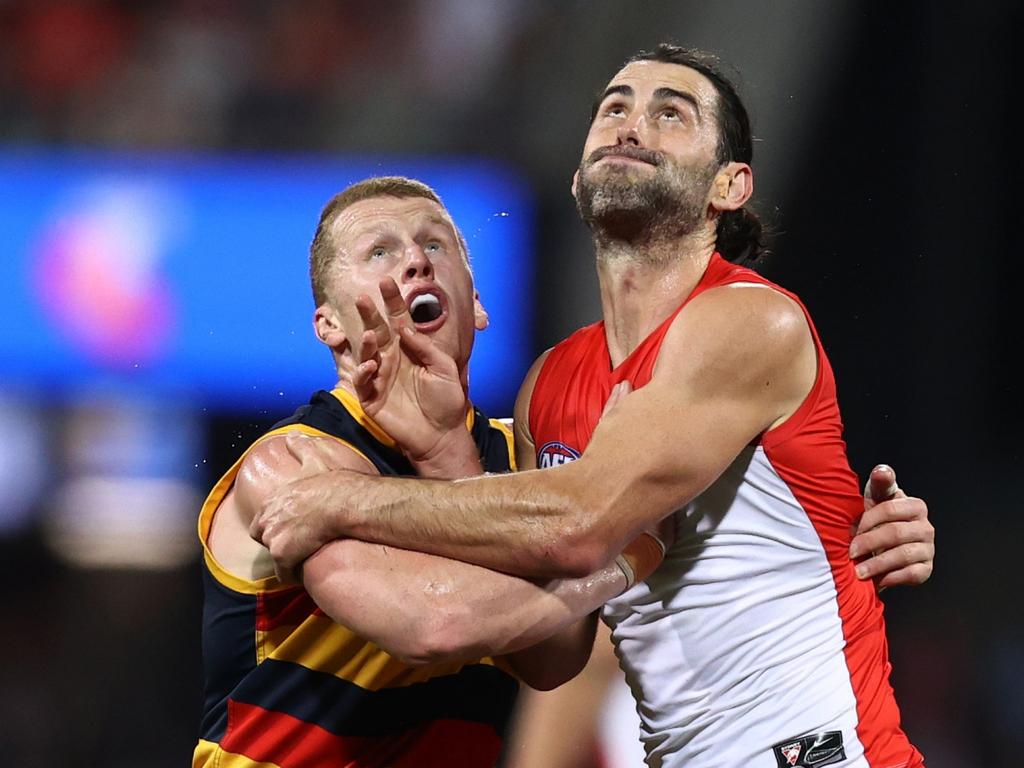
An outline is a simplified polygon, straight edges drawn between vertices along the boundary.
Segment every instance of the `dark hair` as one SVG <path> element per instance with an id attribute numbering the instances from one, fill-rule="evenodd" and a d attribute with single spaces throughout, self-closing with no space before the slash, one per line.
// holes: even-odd
<path id="1" fill-rule="evenodd" d="M 723 73 L 721 60 L 713 54 L 696 49 L 685 48 L 669 43 L 661 43 L 652 51 L 641 51 L 630 57 L 625 64 L 641 61 L 652 61 L 681 65 L 697 71 L 711 82 L 718 95 L 718 111 L 719 139 L 716 159 L 720 163 L 732 161 L 751 163 L 753 153 L 753 142 L 749 115 L 733 84 Z M 754 262 L 767 253 L 768 233 L 757 215 L 746 208 L 721 213 L 718 221 L 716 247 L 723 257 L 735 263 Z"/>

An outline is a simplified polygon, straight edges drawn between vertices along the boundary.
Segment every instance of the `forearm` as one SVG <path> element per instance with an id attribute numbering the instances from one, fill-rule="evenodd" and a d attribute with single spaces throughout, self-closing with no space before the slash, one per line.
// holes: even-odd
<path id="1" fill-rule="evenodd" d="M 577 676 L 586 666 L 594 646 L 599 611 L 595 611 L 589 615 L 578 620 L 557 634 L 537 644 L 506 656 L 507 660 L 519 677 L 531 687 L 538 690 L 550 690 L 563 684 Z"/>
<path id="2" fill-rule="evenodd" d="M 289 502 L 305 509 L 315 509 L 318 522 L 325 527 L 318 538 L 322 541 L 350 537 L 418 550 L 532 578 L 580 577 L 604 565 L 644 526 L 615 516 L 616 495 L 614 479 L 594 477 L 582 460 L 561 468 L 461 480 L 454 483 L 347 475 L 342 479 L 330 473 L 305 479 L 293 487 L 294 499 Z"/>
<path id="3" fill-rule="evenodd" d="M 539 584 L 468 564 L 419 553 L 349 539 L 330 543 L 307 560 L 303 568 L 303 583 L 321 609 L 330 617 L 410 663 L 426 663 L 449 659 L 471 659 L 514 652 L 535 644 L 573 625 L 578 618 L 589 614 L 608 599 L 622 592 L 627 584 L 621 570 L 613 564 L 585 578 Z"/>

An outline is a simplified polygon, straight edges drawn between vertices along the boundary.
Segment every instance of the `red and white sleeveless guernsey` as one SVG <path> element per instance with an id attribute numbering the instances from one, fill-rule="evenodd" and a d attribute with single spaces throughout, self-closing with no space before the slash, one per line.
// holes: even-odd
<path id="1" fill-rule="evenodd" d="M 896 768 L 923 766 L 922 757 L 904 735 L 892 689 L 882 606 L 871 583 L 858 580 L 848 554 L 852 523 L 864 511 L 859 482 L 847 461 L 833 373 L 808 315 L 818 357 L 818 373 L 811 392 L 794 415 L 747 447 L 711 487 L 675 514 L 676 538 L 660 568 L 648 579 L 607 604 L 604 611 L 627 680 L 636 699 L 649 766 L 700 768 L 774 768 L 829 765 Z M 800 300 L 750 270 L 728 263 L 716 253 L 694 292 L 616 369 L 612 369 L 602 322 L 581 329 L 552 350 L 540 372 L 532 397 L 528 424 L 543 468 L 574 459 L 584 451 L 613 385 L 628 378 L 635 390 L 649 382 L 665 333 L 689 299 L 712 287 L 736 283 L 758 283 Z"/>

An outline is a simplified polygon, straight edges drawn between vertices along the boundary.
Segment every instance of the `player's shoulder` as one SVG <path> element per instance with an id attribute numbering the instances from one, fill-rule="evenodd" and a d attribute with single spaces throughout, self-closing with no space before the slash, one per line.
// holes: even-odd
<path id="1" fill-rule="evenodd" d="M 712 386 L 738 386 L 782 378 L 801 361 L 814 358 L 814 342 L 808 319 L 797 301 L 774 286 L 750 282 L 715 286 L 694 297 L 679 314 L 666 334 L 656 369 L 663 373 L 679 374 Z"/>
<path id="2" fill-rule="evenodd" d="M 708 341 L 735 344 L 763 345 L 786 344 L 809 340 L 809 324 L 807 315 L 798 300 L 791 294 L 770 283 L 764 282 L 733 282 L 708 289 L 693 299 L 678 318 L 680 328 L 691 333 L 698 333 Z"/>
<path id="3" fill-rule="evenodd" d="M 287 437 L 288 431 L 280 430 L 261 437 L 251 446 L 242 459 L 234 483 L 234 494 L 243 509 L 255 507 L 257 500 L 267 496 L 286 483 L 297 478 L 301 469 L 301 464 L 288 449 Z"/>
<path id="4" fill-rule="evenodd" d="M 234 487 L 244 503 L 245 499 L 257 500 L 273 493 L 283 485 L 310 473 L 303 465 L 302 453 L 295 450 L 294 440 L 309 440 L 325 468 L 367 471 L 367 460 L 345 442 L 329 435 L 295 425 L 272 431 L 258 440 L 247 452 L 241 461 Z"/>

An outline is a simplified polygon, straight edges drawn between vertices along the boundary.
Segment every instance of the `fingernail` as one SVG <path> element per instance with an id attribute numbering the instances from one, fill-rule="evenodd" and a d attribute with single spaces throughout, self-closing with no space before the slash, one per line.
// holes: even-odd
<path id="1" fill-rule="evenodd" d="M 858 578 L 863 579 L 867 578 L 868 574 L 868 569 L 863 565 L 858 565 L 855 570 Z"/>
<path id="2" fill-rule="evenodd" d="M 856 544 L 851 544 L 849 550 L 849 555 L 851 559 L 855 559 L 860 556 L 861 552 L 859 546 Z"/>

